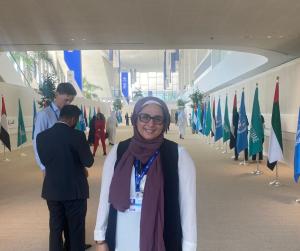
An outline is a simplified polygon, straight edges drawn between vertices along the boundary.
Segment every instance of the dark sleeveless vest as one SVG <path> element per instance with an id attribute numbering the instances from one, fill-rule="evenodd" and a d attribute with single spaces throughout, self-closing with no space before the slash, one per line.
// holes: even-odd
<path id="1" fill-rule="evenodd" d="M 164 240 L 166 251 L 182 251 L 182 231 L 180 214 L 179 197 L 179 188 L 178 165 L 178 145 L 174 142 L 164 139 L 164 141 L 160 148 L 160 155 L 161 159 L 164 178 Z M 110 205 L 106 235 L 105 239 L 108 245 L 110 251 L 114 251 L 115 247 L 117 215 L 117 210 Z M 128 139 L 124 141 L 119 143 L 117 151 L 117 159 L 115 165 L 115 167 L 128 147 L 131 139 Z"/>

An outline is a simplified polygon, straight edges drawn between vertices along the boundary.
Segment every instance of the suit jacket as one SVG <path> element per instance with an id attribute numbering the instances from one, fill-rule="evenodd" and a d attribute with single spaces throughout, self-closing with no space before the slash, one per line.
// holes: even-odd
<path id="1" fill-rule="evenodd" d="M 38 154 L 42 163 L 46 169 L 46 173 L 42 190 L 42 197 L 47 200 L 62 201 L 66 200 L 85 199 L 89 198 L 89 188 L 87 179 L 85 173 L 85 167 L 89 167 L 93 165 L 94 160 L 84 133 L 78 130 L 76 130 L 63 123 L 56 123 L 54 126 L 44 131 L 37 135 L 37 148 Z"/>

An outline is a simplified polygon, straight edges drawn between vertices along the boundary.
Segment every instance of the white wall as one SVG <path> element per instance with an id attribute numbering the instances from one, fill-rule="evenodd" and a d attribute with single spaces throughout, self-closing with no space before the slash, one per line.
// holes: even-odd
<path id="1" fill-rule="evenodd" d="M 211 98 L 215 97 L 217 102 L 219 97 L 221 98 L 222 112 L 222 116 L 224 117 L 225 102 L 226 94 L 228 94 L 228 104 L 229 112 L 231 112 L 233 103 L 234 93 L 237 92 L 238 104 L 238 110 L 240 104 L 241 94 L 244 87 L 245 94 L 245 103 L 248 119 L 250 124 L 251 118 L 252 107 L 256 83 L 258 83 L 259 91 L 259 99 L 261 111 L 265 118 L 265 124 L 266 128 L 265 133 L 266 137 L 264 147 L 265 154 L 267 153 L 269 140 L 268 137 L 270 133 L 271 119 L 272 110 L 275 87 L 276 77 L 280 76 L 279 97 L 281 116 L 281 121 L 283 136 L 284 157 L 286 162 L 292 165 L 294 153 L 295 135 L 297 128 L 297 121 L 298 111 L 300 104 L 300 59 L 297 59 L 290 62 L 274 68 L 256 76 L 245 80 L 216 92 L 211 94 Z M 230 121 L 231 119 L 231 113 L 230 115 Z"/>
<path id="2" fill-rule="evenodd" d="M 3 79 L 6 82 L 11 83 L 16 85 L 25 86 L 23 81 L 21 77 L 21 74 L 17 72 L 12 61 L 9 59 L 6 53 L 7 52 L 0 52 L 0 75 Z"/>

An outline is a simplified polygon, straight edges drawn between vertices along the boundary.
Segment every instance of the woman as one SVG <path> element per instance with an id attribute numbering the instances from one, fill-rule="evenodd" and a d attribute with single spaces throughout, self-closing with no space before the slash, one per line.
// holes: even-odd
<path id="1" fill-rule="evenodd" d="M 89 143 L 94 145 L 93 154 L 93 156 L 95 156 L 97 149 L 99 145 L 99 140 L 101 140 L 101 142 L 103 150 L 103 154 L 105 157 L 106 153 L 105 134 L 105 116 L 100 112 L 99 112 L 91 119 L 90 124 L 91 126 L 88 137 L 88 141 Z"/>
<path id="2" fill-rule="evenodd" d="M 158 98 L 148 97 L 139 100 L 136 104 L 131 118 L 134 130 L 133 137 L 122 142 L 112 148 L 104 164 L 99 207 L 94 235 L 98 251 L 196 251 L 197 241 L 196 214 L 196 184 L 194 163 L 185 149 L 175 143 L 164 138 L 164 133 L 170 122 L 170 116 L 166 104 Z"/>

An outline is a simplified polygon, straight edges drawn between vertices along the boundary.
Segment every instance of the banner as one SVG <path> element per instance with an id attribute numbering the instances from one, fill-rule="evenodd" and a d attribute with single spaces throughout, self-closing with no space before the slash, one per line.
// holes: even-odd
<path id="1" fill-rule="evenodd" d="M 69 69 L 70 70 L 74 72 L 74 78 L 81 91 L 82 89 L 82 74 L 81 55 L 81 51 L 79 50 L 74 50 L 72 51 L 64 51 L 64 59 Z"/>
<path id="2" fill-rule="evenodd" d="M 121 72 L 121 87 L 123 96 L 124 96 L 128 103 L 129 103 L 128 90 L 129 86 L 128 88 L 128 72 Z"/>

